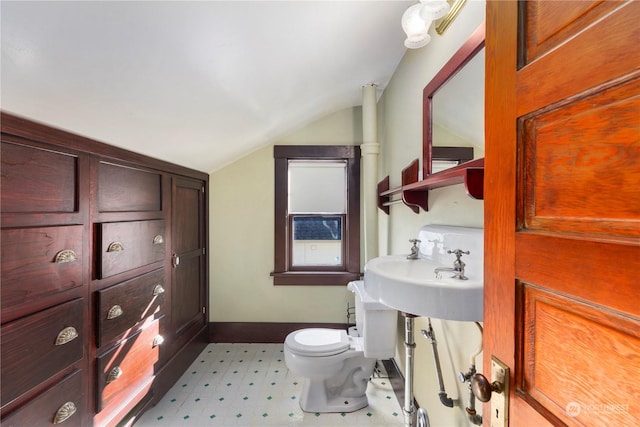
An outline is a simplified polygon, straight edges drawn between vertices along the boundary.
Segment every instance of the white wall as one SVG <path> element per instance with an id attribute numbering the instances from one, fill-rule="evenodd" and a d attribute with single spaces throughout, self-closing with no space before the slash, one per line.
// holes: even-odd
<path id="1" fill-rule="evenodd" d="M 408 50 L 384 92 L 378 104 L 381 150 L 380 179 L 389 174 L 392 187 L 400 185 L 401 170 L 415 159 L 421 157 L 422 137 L 422 90 L 442 66 L 484 20 L 485 5 L 484 1 L 468 1 L 457 18 L 442 37 L 431 28 L 432 41 L 426 47 L 416 50 Z M 457 371 L 467 371 L 469 367 L 469 357 L 480 343 L 480 333 L 474 323 L 432 320 L 437 340 L 446 391 L 450 397 L 457 400 L 453 409 L 443 406 L 438 399 L 438 387 L 430 343 L 420 335 L 420 330 L 427 328 L 427 318 L 417 318 L 415 322 L 416 342 L 414 388 L 416 401 L 429 412 L 431 427 L 469 426 L 464 409 L 468 401 L 468 384 L 460 385 L 456 378 Z M 389 216 L 379 212 L 380 246 L 380 255 L 408 253 L 410 247 L 409 238 L 416 238 L 419 228 L 426 224 L 444 224 L 477 227 L 483 227 L 483 202 L 472 199 L 465 194 L 462 184 L 450 187 L 431 190 L 429 196 L 429 212 L 416 214 L 402 204 L 391 205 Z M 399 322 L 399 339 L 397 360 L 404 370 L 403 322 Z M 484 155 L 480 146 L 475 151 L 476 157 Z M 477 361 L 478 368 L 483 365 L 480 357 Z"/>
<path id="2" fill-rule="evenodd" d="M 271 275 L 274 265 L 274 173 L 273 144 L 254 152 L 210 175 L 211 192 L 210 197 L 210 321 L 221 322 L 301 322 L 346 323 L 346 307 L 348 301 L 353 306 L 353 295 L 343 286 L 274 286 Z M 359 145 L 362 141 L 361 107 L 339 111 L 304 127 L 274 144 L 278 145 Z"/>

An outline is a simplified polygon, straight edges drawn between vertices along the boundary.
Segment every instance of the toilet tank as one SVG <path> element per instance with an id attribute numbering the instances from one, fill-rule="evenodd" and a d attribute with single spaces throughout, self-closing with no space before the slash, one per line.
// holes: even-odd
<path id="1" fill-rule="evenodd" d="M 397 328 L 397 311 L 373 299 L 365 292 L 364 281 L 353 281 L 348 284 L 348 289 L 355 293 L 356 328 L 359 336 L 363 338 L 363 348 L 365 357 L 381 359 L 388 359 L 395 356 L 395 351 Z"/>

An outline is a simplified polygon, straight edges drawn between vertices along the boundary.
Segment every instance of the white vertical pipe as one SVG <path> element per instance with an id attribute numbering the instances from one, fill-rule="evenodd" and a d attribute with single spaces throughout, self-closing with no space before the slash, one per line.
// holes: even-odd
<path id="1" fill-rule="evenodd" d="M 362 164 L 362 186 L 364 221 L 364 234 L 365 262 L 378 256 L 378 229 L 377 194 L 378 160 L 380 149 L 377 132 L 377 86 L 372 83 L 363 86 L 362 120 L 363 126 L 363 142 L 361 146 Z"/>

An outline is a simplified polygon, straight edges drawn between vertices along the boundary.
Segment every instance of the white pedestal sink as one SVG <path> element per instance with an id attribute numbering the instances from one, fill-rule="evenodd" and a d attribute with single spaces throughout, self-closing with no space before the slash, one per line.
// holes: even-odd
<path id="1" fill-rule="evenodd" d="M 460 280 L 449 277 L 453 274 L 446 272 L 438 274 L 442 278 L 437 278 L 434 270 L 438 267 L 451 267 L 456 256 L 451 255 L 451 264 L 447 265 L 436 264 L 429 260 L 424 258 L 413 260 L 407 259 L 406 255 L 380 257 L 373 259 L 367 263 L 365 271 L 365 289 L 370 296 L 383 304 L 399 311 L 416 315 L 449 320 L 466 321 L 483 321 L 483 278 L 465 271 L 468 280 Z M 462 261 L 468 262 L 463 256 Z"/>
<path id="2" fill-rule="evenodd" d="M 415 316 L 424 316 L 449 320 L 480 322 L 483 318 L 483 229 L 446 226 L 429 226 L 422 227 L 418 235 L 420 242 L 418 259 L 408 259 L 406 255 L 385 256 L 372 259 L 365 265 L 364 287 L 369 295 L 383 304 L 402 312 L 405 319 L 405 392 L 403 409 L 405 422 L 405 427 L 413 427 L 415 420 L 415 408 L 413 404 L 413 356 L 415 347 L 413 327 Z M 469 255 L 463 255 L 465 280 L 451 278 L 453 272 L 443 272 L 436 275 L 436 267 L 453 268 L 456 257 L 452 252 L 457 250 L 468 251 Z"/>
<path id="3" fill-rule="evenodd" d="M 483 230 L 474 228 L 443 226 L 424 226 L 417 237 L 421 240 L 419 259 L 407 259 L 407 255 L 396 255 L 384 256 L 372 259 L 365 266 L 365 288 L 368 294 L 382 303 L 399 311 L 419 316 L 461 321 L 483 321 Z M 457 257 L 447 252 L 457 249 L 470 252 L 469 255 L 463 255 L 462 260 L 465 264 L 465 275 L 469 280 L 452 279 L 450 272 L 435 273 L 435 269 L 439 267 L 451 268 Z"/>

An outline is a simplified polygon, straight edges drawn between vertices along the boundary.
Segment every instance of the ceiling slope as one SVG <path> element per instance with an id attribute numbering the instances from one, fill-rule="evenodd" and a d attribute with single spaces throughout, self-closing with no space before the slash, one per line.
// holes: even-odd
<path id="1" fill-rule="evenodd" d="M 361 105 L 361 86 L 373 82 L 384 88 L 405 52 L 400 17 L 411 2 L 403 1 L 99 1 L 37 2 L 4 0 L 0 3 L 2 59 L 1 78 L 1 108 L 6 111 L 140 153 L 210 173 L 312 121 L 340 109 Z"/>

